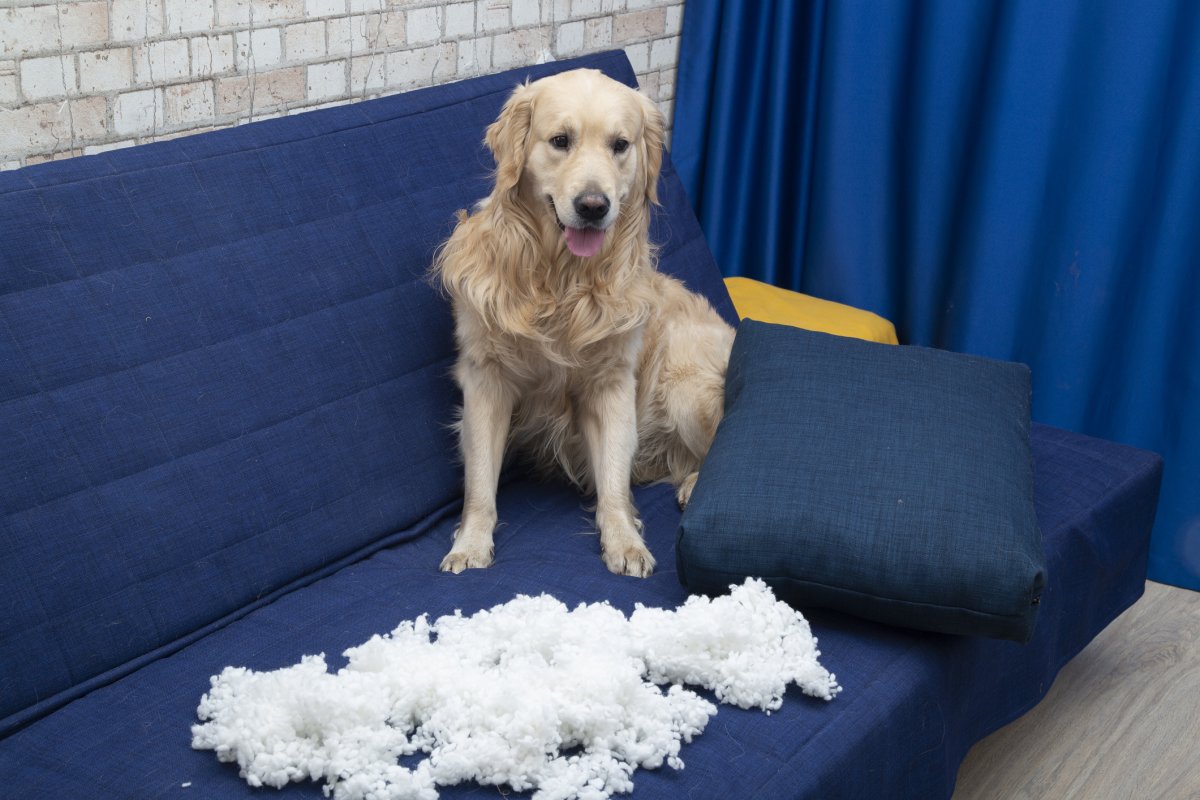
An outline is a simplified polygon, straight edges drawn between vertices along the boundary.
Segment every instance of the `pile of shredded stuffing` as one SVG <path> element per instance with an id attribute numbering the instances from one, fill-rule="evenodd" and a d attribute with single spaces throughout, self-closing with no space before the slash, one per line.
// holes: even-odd
<path id="1" fill-rule="evenodd" d="M 668 765 L 681 770 L 680 745 L 702 732 L 717 707 L 681 684 L 705 686 L 722 702 L 769 711 L 780 707 L 786 687 L 793 682 L 806 694 L 828 700 L 840 691 L 834 675 L 819 665 L 817 644 L 803 615 L 778 600 L 761 580 L 752 579 L 716 600 L 694 595 L 675 611 L 638 606 L 629 619 L 606 603 L 582 604 L 572 610 L 548 595 L 522 597 L 465 618 L 458 612 L 430 623 L 425 614 L 346 652 L 348 666 L 330 675 L 323 655 L 306 657 L 296 665 L 267 673 L 227 666 L 200 702 L 192 747 L 214 750 L 221 761 L 236 762 L 250 786 L 281 786 L 308 779 L 325 782 L 324 793 L 340 800 L 435 800 L 438 786 L 468 781 L 531 790 L 537 800 L 600 800 L 632 790 L 634 770 Z M 428 753 L 413 770 L 399 764 L 399 756 Z"/>

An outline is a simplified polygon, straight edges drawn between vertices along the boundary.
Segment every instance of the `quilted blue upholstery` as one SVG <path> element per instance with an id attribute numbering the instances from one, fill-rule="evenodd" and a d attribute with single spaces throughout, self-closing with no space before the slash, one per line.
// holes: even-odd
<path id="1" fill-rule="evenodd" d="M 447 374 L 453 340 L 446 306 L 422 279 L 433 246 L 450 231 L 454 211 L 482 195 L 492 163 L 479 140 L 517 80 L 586 63 L 632 83 L 628 62 L 617 52 L 162 143 L 0 174 L 0 646 L 0 766 L 6 797 L 260 798 L 210 753 L 190 750 L 188 729 L 210 676 L 229 663 L 273 669 L 316 651 L 335 655 L 408 617 L 489 606 L 521 592 L 550 591 L 563 599 L 675 605 L 684 595 L 671 566 L 678 514 L 669 487 L 642 489 L 637 495 L 660 571 L 647 581 L 613 576 L 603 568 L 582 498 L 569 489 L 510 476 L 502 490 L 496 567 L 452 577 L 436 571 L 458 514 L 459 475 L 446 422 L 457 398 Z M 637 774 L 637 798 L 945 797 L 962 754 L 975 739 L 1033 704 L 1061 665 L 1140 593 L 1160 465 L 1154 456 L 1048 429 L 1035 429 L 1038 505 L 1050 575 L 1035 636 L 1028 646 L 905 632 L 825 614 L 811 615 L 828 663 L 847 690 L 831 704 L 791 695 L 773 716 L 722 708 L 706 734 L 685 749 L 686 770 Z M 662 269 L 681 275 L 734 319 L 718 273 L 668 161 L 653 236 L 663 244 Z M 444 796 L 495 797 L 495 790 L 456 787 Z M 312 785 L 291 787 L 279 797 L 318 797 Z"/>
<path id="2" fill-rule="evenodd" d="M 458 497 L 460 477 L 447 424 L 457 397 L 447 371 L 454 348 L 448 311 L 424 277 L 434 248 L 450 231 L 455 211 L 485 194 L 491 161 L 480 136 L 519 77 L 513 74 L 420 92 L 0 176 L 0 510 L 0 580 L 7 605 L 0 619 L 0 734 L 208 630 L 220 621 L 365 552 L 421 533 L 430 515 Z M 711 292 L 720 282 L 691 215 L 660 223 L 664 268 L 704 265 Z M 635 79 L 623 56 L 591 59 L 631 84 Z M 665 203 L 685 209 L 678 183 L 668 172 Z"/>

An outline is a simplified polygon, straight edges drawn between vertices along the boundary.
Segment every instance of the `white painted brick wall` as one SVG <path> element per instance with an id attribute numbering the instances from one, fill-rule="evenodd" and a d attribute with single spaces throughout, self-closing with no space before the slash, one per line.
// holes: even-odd
<path id="1" fill-rule="evenodd" d="M 671 117 L 684 0 L 148 0 L 10 0 L 0 12 L 0 170 L 177 137 L 263 119 L 616 47 L 626 50 L 644 91 Z"/>

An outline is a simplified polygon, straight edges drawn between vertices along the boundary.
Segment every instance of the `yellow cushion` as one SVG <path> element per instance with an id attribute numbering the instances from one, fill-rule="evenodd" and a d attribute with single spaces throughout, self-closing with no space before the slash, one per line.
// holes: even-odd
<path id="1" fill-rule="evenodd" d="M 773 286 L 746 277 L 729 277 L 725 282 L 739 316 L 763 322 L 783 324 L 826 333 L 890 344 L 899 344 L 893 323 L 875 314 L 846 305 L 821 299 Z"/>

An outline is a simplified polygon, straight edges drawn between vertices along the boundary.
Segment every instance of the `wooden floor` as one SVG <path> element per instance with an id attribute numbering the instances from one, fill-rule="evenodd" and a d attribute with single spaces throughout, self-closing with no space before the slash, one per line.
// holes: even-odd
<path id="1" fill-rule="evenodd" d="M 1113 623 L 1063 669 L 1045 699 L 1029 713 L 975 745 L 960 768 L 954 800 L 1200 800 L 1200 593 L 1150 582 L 1142 599 Z"/>

